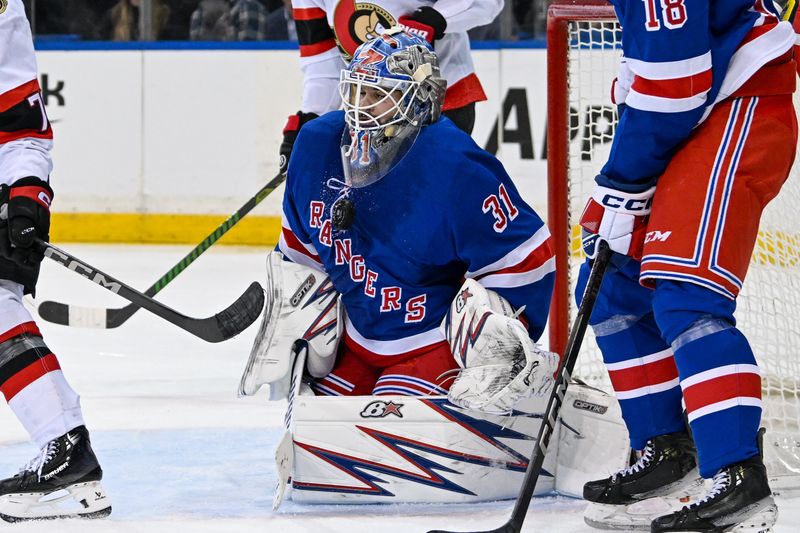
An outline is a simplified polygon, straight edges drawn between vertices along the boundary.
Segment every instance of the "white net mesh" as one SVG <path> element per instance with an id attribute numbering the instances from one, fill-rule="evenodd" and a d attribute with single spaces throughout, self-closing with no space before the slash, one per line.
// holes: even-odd
<path id="1" fill-rule="evenodd" d="M 750 342 L 757 356 L 763 375 L 763 424 L 768 429 L 765 439 L 765 454 L 774 489 L 800 488 L 800 215 L 797 211 L 800 201 L 800 171 L 796 167 L 778 198 L 768 206 L 762 219 L 758 242 L 737 311 L 738 324 Z M 578 267 L 583 260 L 577 224 L 582 208 L 594 185 L 594 178 L 607 158 L 617 116 L 610 99 L 610 87 L 616 75 L 621 44 L 617 21 L 604 22 L 575 21 L 569 24 L 569 51 L 568 72 L 570 119 L 569 170 L 569 226 L 572 230 L 570 294 L 574 288 Z M 608 378 L 592 335 L 588 331 L 574 376 L 611 390 Z M 570 321 L 576 311 L 572 301 Z"/>

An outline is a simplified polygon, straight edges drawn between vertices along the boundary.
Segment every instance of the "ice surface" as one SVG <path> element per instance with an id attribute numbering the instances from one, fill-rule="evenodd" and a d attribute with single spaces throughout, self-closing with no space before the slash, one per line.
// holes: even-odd
<path id="1" fill-rule="evenodd" d="M 429 505 L 305 506 L 287 502 L 278 513 L 270 510 L 276 476 L 271 457 L 281 433 L 284 403 L 267 403 L 264 397 L 240 399 L 235 394 L 257 324 L 232 341 L 210 345 L 141 310 L 117 330 L 91 330 L 63 327 L 37 320 L 50 348 L 57 354 L 68 379 L 82 396 L 85 417 L 105 473 L 104 483 L 115 507 L 109 520 L 47 522 L 5 526 L 0 523 L 0 530 L 14 531 L 105 532 L 200 532 L 225 531 L 417 533 L 433 528 L 482 529 L 495 528 L 505 522 L 513 502 L 500 502 L 477 505 Z M 157 296 L 168 305 L 193 316 L 209 316 L 230 304 L 254 279 L 263 282 L 266 251 L 254 248 L 214 247 Z M 143 291 L 188 251 L 188 247 L 64 245 L 69 252 Z M 39 299 L 88 306 L 122 307 L 126 302 L 46 259 L 39 286 Z M 524 531 L 563 533 L 590 531 L 582 522 L 583 501 L 551 496 L 533 500 Z M 8 407 L 0 406 L 0 476 L 11 475 L 37 453 Z M 774 533 L 795 532 L 800 521 L 800 499 L 780 499 L 781 517 Z"/>

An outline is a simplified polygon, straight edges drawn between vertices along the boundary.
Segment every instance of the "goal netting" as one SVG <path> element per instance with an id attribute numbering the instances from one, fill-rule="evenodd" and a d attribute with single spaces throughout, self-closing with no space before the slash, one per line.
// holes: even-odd
<path id="1" fill-rule="evenodd" d="M 616 110 L 610 99 L 611 84 L 616 75 L 621 47 L 621 33 L 612 8 L 606 2 L 576 1 L 552 4 L 548 17 L 548 222 L 554 235 L 557 252 L 557 281 L 550 326 L 550 347 L 563 351 L 569 326 L 576 310 L 572 296 L 579 266 L 583 259 L 577 223 L 582 209 L 594 186 L 594 178 L 607 158 L 617 118 Z M 780 194 L 766 209 L 761 224 L 758 241 L 737 310 L 738 325 L 751 343 L 761 368 L 763 382 L 763 425 L 768 429 L 764 440 L 765 456 L 773 490 L 800 488 L 800 211 L 800 160 L 799 156 L 795 168 Z M 608 376 L 590 331 L 585 338 L 574 376 L 611 391 Z"/>

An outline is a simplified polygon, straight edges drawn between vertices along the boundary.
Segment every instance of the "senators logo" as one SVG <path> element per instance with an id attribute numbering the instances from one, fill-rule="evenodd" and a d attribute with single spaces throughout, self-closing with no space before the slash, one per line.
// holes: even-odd
<path id="1" fill-rule="evenodd" d="M 341 0 L 337 5 L 334 12 L 333 27 L 339 49 L 347 61 L 351 59 L 357 47 L 365 42 L 378 36 L 386 30 L 396 24 L 396 20 L 386 9 L 371 3 L 354 2 L 353 0 Z"/>
<path id="2" fill-rule="evenodd" d="M 8 0 L 0 0 L 0 14 L 2 14 L 6 11 L 8 4 Z"/>

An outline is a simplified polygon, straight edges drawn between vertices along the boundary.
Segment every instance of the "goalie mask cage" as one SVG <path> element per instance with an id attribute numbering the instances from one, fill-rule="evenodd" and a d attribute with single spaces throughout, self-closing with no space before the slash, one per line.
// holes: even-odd
<path id="1" fill-rule="evenodd" d="M 579 265 L 584 261 L 578 226 L 581 211 L 594 186 L 594 178 L 608 157 L 617 117 L 610 95 L 621 52 L 621 32 L 612 7 L 605 0 L 556 1 L 549 7 L 547 28 L 548 110 L 548 223 L 553 234 L 556 251 L 556 285 L 550 320 L 550 347 L 563 354 L 570 323 L 576 311 L 573 295 Z M 796 211 L 800 202 L 800 161 L 799 157 L 779 196 L 769 204 L 762 218 L 759 235 L 744 288 L 738 300 L 737 323 L 752 345 L 762 372 L 763 425 L 768 429 L 764 439 L 765 457 L 773 490 L 800 489 L 800 214 Z M 591 384 L 611 391 L 609 379 L 590 329 L 573 375 Z"/>

